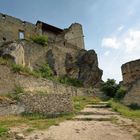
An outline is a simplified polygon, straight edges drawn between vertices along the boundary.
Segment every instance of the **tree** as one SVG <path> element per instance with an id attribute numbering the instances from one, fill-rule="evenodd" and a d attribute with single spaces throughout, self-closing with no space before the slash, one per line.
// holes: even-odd
<path id="1" fill-rule="evenodd" d="M 101 90 L 108 96 L 114 98 L 116 95 L 117 90 L 121 87 L 117 84 L 116 85 L 116 81 L 113 79 L 107 79 L 107 81 L 102 84 Z"/>

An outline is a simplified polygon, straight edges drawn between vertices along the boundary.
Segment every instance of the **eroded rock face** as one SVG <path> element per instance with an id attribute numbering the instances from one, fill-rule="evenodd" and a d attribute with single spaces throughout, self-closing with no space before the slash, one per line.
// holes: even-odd
<path id="1" fill-rule="evenodd" d="M 94 86 L 100 83 L 101 82 L 102 72 L 103 74 L 102 70 L 100 70 L 98 66 L 98 62 L 97 55 L 94 50 L 90 50 L 88 51 L 82 50 L 84 51 L 80 51 L 78 56 L 77 63 L 77 64 L 79 68 L 79 75 L 78 79 L 83 82 L 84 86 L 87 87 Z"/>
<path id="2" fill-rule="evenodd" d="M 21 65 L 25 66 L 24 51 L 23 45 L 20 43 L 13 42 L 13 43 L 6 45 L 5 44 L 1 50 L 0 49 L 0 54 L 1 56 L 6 58 L 9 59 L 15 63 L 19 65 Z"/>
<path id="3" fill-rule="evenodd" d="M 49 50 L 47 54 L 48 62 L 49 64 L 56 74 L 57 75 L 61 74 L 61 76 L 64 75 L 69 76 L 67 77 L 79 79 L 83 83 L 85 87 L 89 87 L 97 85 L 99 85 L 101 81 L 102 73 L 103 73 L 102 70 L 100 70 L 98 66 L 98 62 L 97 55 L 94 50 L 87 51 L 85 50 L 78 50 L 76 54 L 68 53 L 63 53 L 60 55 L 58 55 L 58 52 L 57 52 L 53 50 Z M 59 53 L 60 54 L 60 50 Z"/>
<path id="4" fill-rule="evenodd" d="M 20 41 L 12 43 L 5 44 L 0 50 L 0 56 L 9 58 L 11 60 L 15 63 L 21 65 L 28 67 L 32 69 L 37 69 L 39 68 L 47 62 L 52 69 L 55 75 L 60 76 L 66 76 L 80 80 L 84 85 L 85 87 L 89 87 L 97 85 L 101 82 L 102 72 L 103 71 L 99 69 L 98 65 L 98 61 L 96 52 L 94 50 L 90 50 L 88 51 L 75 48 L 74 46 L 70 44 L 65 42 L 65 45 L 63 42 L 59 43 L 56 43 L 52 45 L 49 44 L 47 47 L 42 47 L 41 45 L 28 41 L 23 40 L 25 41 Z"/>

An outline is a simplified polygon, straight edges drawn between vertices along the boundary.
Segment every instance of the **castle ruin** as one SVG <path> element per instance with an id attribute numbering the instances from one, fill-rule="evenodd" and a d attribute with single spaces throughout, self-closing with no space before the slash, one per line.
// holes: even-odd
<path id="1" fill-rule="evenodd" d="M 64 43 L 67 42 L 81 49 L 85 49 L 84 44 L 82 25 L 78 23 L 73 23 L 69 28 L 65 29 L 61 29 L 57 27 L 50 25 L 41 21 L 37 21 L 37 23 L 35 24 L 30 23 L 26 21 L 23 21 L 14 17 L 10 16 L 0 13 L 0 42 L 9 41 L 20 39 L 28 39 L 34 36 L 41 35 L 47 35 L 49 39 L 50 42 L 56 42 L 63 41 Z"/>

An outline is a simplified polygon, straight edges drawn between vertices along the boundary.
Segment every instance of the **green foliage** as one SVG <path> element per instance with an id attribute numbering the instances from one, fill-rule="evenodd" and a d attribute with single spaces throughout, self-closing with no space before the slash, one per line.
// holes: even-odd
<path id="1" fill-rule="evenodd" d="M 45 36 L 35 36 L 30 38 L 36 43 L 40 44 L 44 46 L 48 44 L 48 36 L 44 35 Z"/>
<path id="2" fill-rule="evenodd" d="M 8 60 L 4 59 L 5 58 L 0 57 L 0 65 L 7 65 L 9 63 Z"/>
<path id="3" fill-rule="evenodd" d="M 119 100 L 123 99 L 126 93 L 126 89 L 124 87 L 120 87 L 117 91 L 115 97 L 118 101 Z"/>
<path id="4" fill-rule="evenodd" d="M 22 65 L 13 64 L 11 65 L 12 69 L 13 72 L 16 73 L 21 73 L 27 75 L 32 75 L 36 77 L 41 77 L 51 80 L 64 84 L 77 87 L 82 87 L 83 85 L 83 83 L 77 79 L 71 78 L 66 76 L 60 77 L 55 77 L 53 73 L 53 71 L 47 63 L 43 65 L 37 70 L 33 71 L 32 71 L 28 68 L 27 67 L 23 67 Z"/>
<path id="5" fill-rule="evenodd" d="M 140 109 L 140 106 L 136 103 L 131 103 L 129 106 L 131 109 L 136 110 Z"/>
<path id="6" fill-rule="evenodd" d="M 38 78 L 39 77 L 41 77 L 40 73 L 39 73 L 35 71 L 31 71 L 29 68 L 25 67 L 21 66 L 23 65 L 12 64 L 11 67 L 12 67 L 12 71 L 15 73 L 21 73 L 21 72 L 26 75 L 32 75 Z"/>
<path id="7" fill-rule="evenodd" d="M 106 95 L 110 97 L 114 98 L 118 89 L 119 89 L 119 85 L 117 85 L 115 80 L 113 79 L 108 79 L 104 84 L 103 82 L 101 89 L 105 94 Z"/>
<path id="8" fill-rule="evenodd" d="M 111 98 L 113 98 L 117 100 L 119 100 L 123 99 L 126 93 L 126 89 L 118 84 L 116 82 L 114 79 L 108 79 L 107 81 L 103 83 L 101 89 L 105 94 L 107 96 Z"/>
<path id="9" fill-rule="evenodd" d="M 8 93 L 6 96 L 14 100 L 17 100 L 18 102 L 19 98 L 19 94 L 21 93 L 25 93 L 24 92 L 23 86 L 22 88 L 20 85 L 15 85 L 15 87 L 13 93 Z"/>
<path id="10" fill-rule="evenodd" d="M 122 115 L 129 118 L 134 119 L 139 119 L 140 117 L 140 110 L 134 110 L 116 101 L 112 100 L 110 100 L 109 103 L 111 107 L 112 107 L 114 111 L 118 112 Z"/>
<path id="11" fill-rule="evenodd" d="M 63 84 L 64 84 L 77 87 L 82 87 L 83 85 L 83 83 L 77 79 L 68 77 L 66 76 L 62 76 L 64 77 L 58 77 L 57 81 Z"/>
<path id="12" fill-rule="evenodd" d="M 1 137 L 8 134 L 8 128 L 4 127 L 1 127 L 0 125 L 0 137 Z"/>
<path id="13" fill-rule="evenodd" d="M 29 73 L 30 73 L 30 69 L 26 67 L 21 66 L 23 65 L 12 64 L 11 67 L 12 65 L 12 69 L 14 73 L 24 72 Z"/>
<path id="14" fill-rule="evenodd" d="M 53 72 L 49 65 L 47 63 L 43 65 L 43 67 L 42 65 L 40 69 L 36 71 L 37 73 L 41 75 L 41 77 L 46 78 L 52 78 L 53 76 Z"/>
<path id="15" fill-rule="evenodd" d="M 78 114 L 77 113 L 81 111 L 79 110 L 81 110 L 88 104 L 95 104 L 99 102 L 100 100 L 100 99 L 95 97 L 89 96 L 77 96 L 73 97 L 74 113 Z"/>

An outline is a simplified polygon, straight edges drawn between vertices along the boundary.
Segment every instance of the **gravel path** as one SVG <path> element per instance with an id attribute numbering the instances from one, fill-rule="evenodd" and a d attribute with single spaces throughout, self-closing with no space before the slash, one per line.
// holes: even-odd
<path id="1" fill-rule="evenodd" d="M 89 105 L 83 110 L 81 111 L 80 115 L 76 116 L 73 120 L 66 121 L 61 123 L 57 126 L 53 126 L 48 129 L 49 130 L 43 131 L 35 131 L 24 139 L 29 140 L 77 140 L 135 140 L 133 136 L 133 135 L 135 132 L 133 129 L 133 128 L 127 126 L 131 126 L 133 122 L 131 120 L 120 117 L 121 116 L 112 111 L 111 110 L 110 108 L 106 108 L 106 104 L 99 104 L 97 106 Z M 113 117 L 118 118 L 118 122 L 122 125 L 115 124 L 117 123 L 112 123 Z M 126 126 L 128 127 L 123 127 Z"/>

